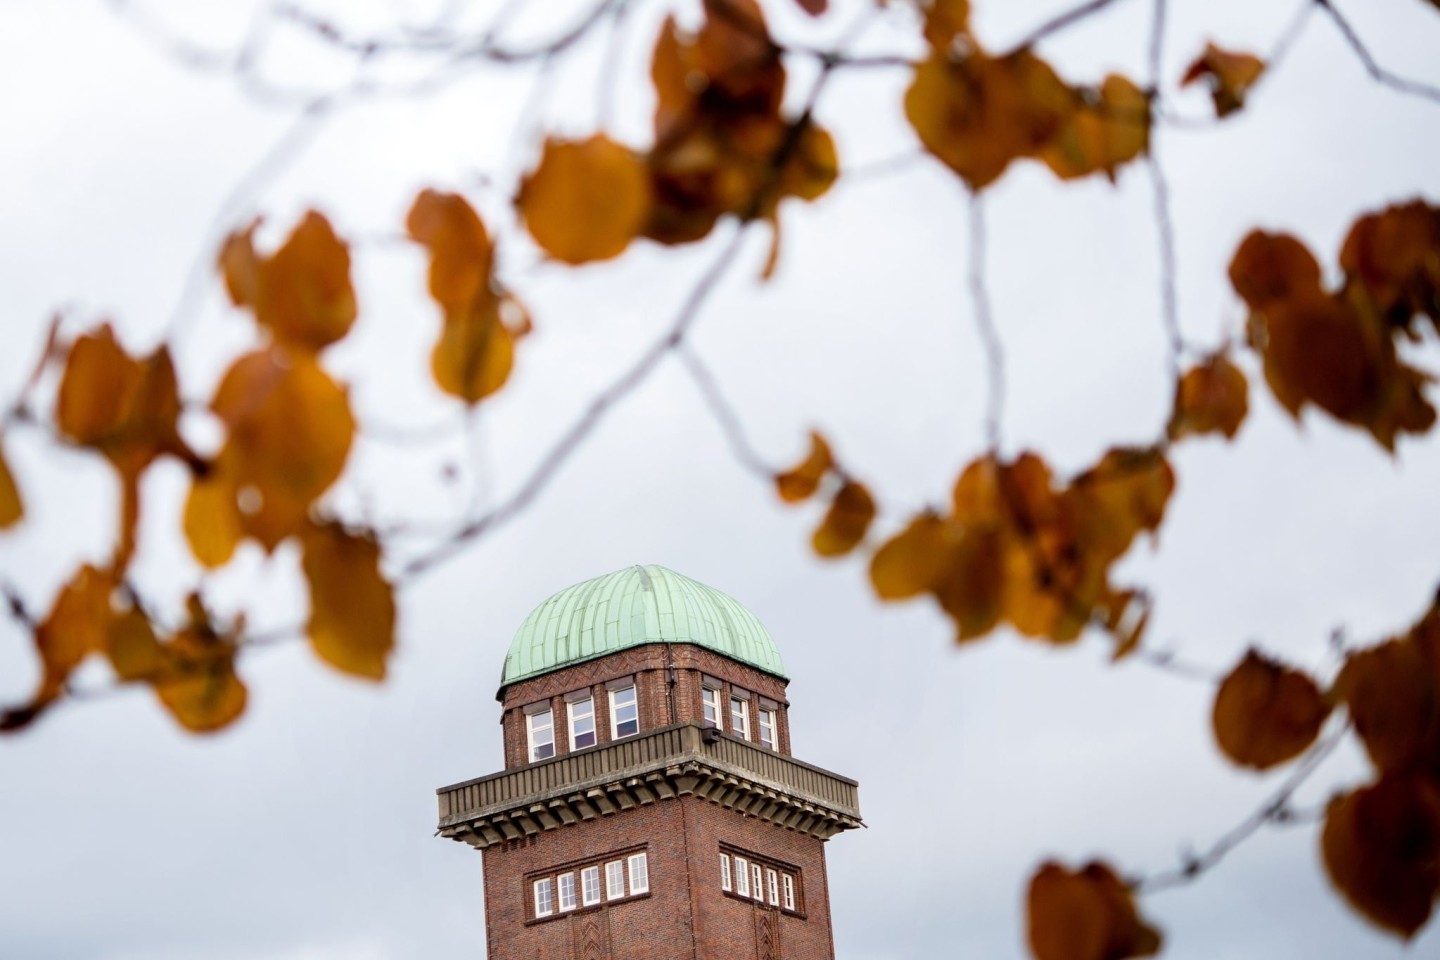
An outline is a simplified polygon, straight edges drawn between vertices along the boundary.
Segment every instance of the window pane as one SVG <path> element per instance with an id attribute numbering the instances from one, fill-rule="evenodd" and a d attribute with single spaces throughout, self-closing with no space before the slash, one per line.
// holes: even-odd
<path id="1" fill-rule="evenodd" d="M 610 697 L 612 732 L 612 739 L 619 739 L 637 734 L 639 730 L 638 719 L 638 710 L 635 687 L 633 685 L 611 691 Z"/>
<path id="2" fill-rule="evenodd" d="M 702 687 L 702 704 L 704 725 L 717 728 L 721 725 L 720 710 L 720 691 L 710 687 Z"/>
<path id="3" fill-rule="evenodd" d="M 766 869 L 767 893 L 767 899 L 769 904 L 774 905 L 778 905 L 779 901 L 779 897 L 777 871 L 773 869 Z"/>
<path id="4" fill-rule="evenodd" d="M 721 886 L 723 891 L 728 891 L 732 890 L 731 875 L 730 855 L 722 853 L 720 856 L 721 866 Z"/>
<path id="5" fill-rule="evenodd" d="M 527 724 L 530 762 L 549 758 L 555 755 L 552 711 L 548 709 L 527 715 Z"/>
<path id="6" fill-rule="evenodd" d="M 559 876 L 558 880 L 559 896 L 559 907 L 561 911 L 573 910 L 577 907 L 575 873 L 567 873 Z"/>
<path id="7" fill-rule="evenodd" d="M 600 902 L 600 886 L 599 867 L 587 867 L 582 870 L 582 893 L 584 905 L 592 905 Z"/>
<path id="8" fill-rule="evenodd" d="M 748 861 L 744 858 L 736 856 L 735 861 L 735 869 L 736 891 L 739 895 L 748 897 L 750 893 L 750 877 Z"/>
<path id="9" fill-rule="evenodd" d="M 536 917 L 550 915 L 553 911 L 553 906 L 551 881 L 548 877 L 534 882 L 535 913 Z"/>
<path id="10" fill-rule="evenodd" d="M 786 910 L 795 910 L 795 895 L 793 877 L 786 873 L 783 877 L 783 904 Z"/>
<path id="11" fill-rule="evenodd" d="M 570 741 L 572 751 L 594 746 L 597 741 L 595 723 L 593 698 L 580 699 L 569 704 Z"/>
<path id="12" fill-rule="evenodd" d="M 758 864 L 752 864 L 753 893 L 756 900 L 764 900 L 764 892 L 762 884 L 762 867 Z"/>
<path id="13" fill-rule="evenodd" d="M 776 742 L 776 715 L 774 711 L 762 709 L 759 713 L 759 741 L 761 745 L 772 750 L 777 749 Z"/>
<path id="14" fill-rule="evenodd" d="M 647 857 L 645 853 L 632 856 L 628 859 L 629 882 L 631 895 L 648 892 L 648 870 Z"/>
<path id="15" fill-rule="evenodd" d="M 624 864 L 619 860 L 606 863 L 606 900 L 612 900 L 624 896 Z"/>
<path id="16" fill-rule="evenodd" d="M 731 729 L 733 733 L 748 740 L 750 736 L 748 706 L 747 701 L 739 698 L 731 698 Z"/>

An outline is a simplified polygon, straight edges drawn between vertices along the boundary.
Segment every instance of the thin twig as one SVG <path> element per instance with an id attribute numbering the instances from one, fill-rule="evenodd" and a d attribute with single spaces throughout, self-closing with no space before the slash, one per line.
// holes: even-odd
<path id="1" fill-rule="evenodd" d="M 977 327 L 985 353 L 988 393 L 985 423 L 988 444 L 991 451 L 998 454 L 1000 447 L 1005 385 L 1003 347 L 993 318 L 985 276 L 986 236 L 982 200 L 979 192 L 971 192 L 969 203 L 969 258 L 968 285 Z"/>
<path id="2" fill-rule="evenodd" d="M 736 458 L 744 468 L 767 480 L 771 479 L 777 471 L 763 459 L 746 434 L 740 417 L 724 395 L 714 374 L 693 349 L 683 344 L 676 352 L 677 359 L 690 375 L 710 411 L 721 428 Z"/>
<path id="3" fill-rule="evenodd" d="M 1156 227 L 1160 268 L 1160 292 L 1162 320 L 1168 341 L 1168 358 L 1172 378 L 1177 384 L 1181 376 L 1181 367 L 1185 344 L 1179 319 L 1177 287 L 1177 264 L 1174 223 L 1168 183 L 1156 150 L 1152 132 L 1152 138 L 1146 158 L 1146 167 L 1152 187 L 1153 213 Z"/>
<path id="4" fill-rule="evenodd" d="M 1331 0 L 1313 0 L 1334 22 L 1345 40 L 1359 59 L 1369 75 L 1376 81 L 1400 92 L 1418 96 L 1440 104 L 1440 88 L 1432 85 L 1400 76 L 1381 66 L 1363 42 L 1348 19 L 1336 8 Z"/>
<path id="5" fill-rule="evenodd" d="M 1089 1 L 1062 13 L 1043 23 L 1028 34 L 1015 44 L 1014 49 L 1023 49 L 1034 46 L 1042 40 L 1081 21 L 1082 21 L 1112 5 L 1116 0 L 1089 0 Z"/>
<path id="6" fill-rule="evenodd" d="M 1307 752 L 1277 789 L 1253 812 L 1238 824 L 1220 837 L 1203 853 L 1186 855 L 1178 868 L 1131 881 L 1131 887 L 1137 894 L 1150 894 L 1187 885 L 1218 865 L 1229 853 L 1266 825 L 1291 822 L 1294 814 L 1290 807 L 1290 801 L 1296 792 L 1330 755 L 1334 751 L 1351 727 L 1348 722 L 1338 726 Z"/>

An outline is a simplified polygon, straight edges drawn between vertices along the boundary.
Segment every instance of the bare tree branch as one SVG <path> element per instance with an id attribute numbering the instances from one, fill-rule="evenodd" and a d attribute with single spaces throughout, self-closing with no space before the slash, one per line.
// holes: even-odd
<path id="1" fill-rule="evenodd" d="M 1315 4 L 1329 16 L 1369 74 L 1374 80 L 1399 92 L 1420 97 L 1440 104 L 1440 87 L 1400 76 L 1381 66 L 1361 39 L 1352 25 L 1331 0 L 1314 0 Z"/>

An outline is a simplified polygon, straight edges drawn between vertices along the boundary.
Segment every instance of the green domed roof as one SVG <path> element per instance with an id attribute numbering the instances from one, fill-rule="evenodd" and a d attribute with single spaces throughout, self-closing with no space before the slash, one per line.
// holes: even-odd
<path id="1" fill-rule="evenodd" d="M 656 642 L 696 644 L 784 679 L 782 660 L 771 636 L 755 616 L 728 595 L 659 565 L 636 565 L 573 585 L 545 600 L 528 615 L 515 634 L 505 660 L 501 686 L 632 647 Z"/>

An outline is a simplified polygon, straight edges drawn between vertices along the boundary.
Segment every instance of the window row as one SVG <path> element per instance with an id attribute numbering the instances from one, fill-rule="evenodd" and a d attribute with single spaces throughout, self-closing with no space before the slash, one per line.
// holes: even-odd
<path id="1" fill-rule="evenodd" d="M 622 858 L 532 880 L 533 917 L 537 919 L 600 904 L 602 900 L 602 874 L 605 901 L 614 901 L 649 893 L 647 855 L 644 851 Z"/>
<path id="2" fill-rule="evenodd" d="M 718 682 L 713 682 L 708 679 L 702 685 L 702 714 L 705 725 L 728 731 L 744 739 L 755 741 L 767 749 L 778 751 L 779 747 L 778 707 L 765 699 L 761 701 L 756 715 L 758 719 L 758 730 L 752 735 L 748 692 L 732 687 L 729 699 L 728 728 L 722 716 L 722 706 L 723 694 Z"/>
<path id="3" fill-rule="evenodd" d="M 569 728 L 569 750 L 574 751 L 594 746 L 598 743 L 594 696 L 587 692 L 568 695 L 565 704 L 566 721 Z M 534 762 L 556 756 L 556 718 L 549 704 L 526 709 L 527 761 Z M 635 684 L 631 681 L 623 685 L 615 686 L 608 690 L 611 741 L 636 735 L 639 731 L 638 702 Z"/>
<path id="4" fill-rule="evenodd" d="M 798 888 L 798 875 L 790 870 L 739 854 L 721 850 L 720 855 L 720 884 L 722 890 L 740 897 L 750 899 L 791 912 L 801 912 Z"/>

